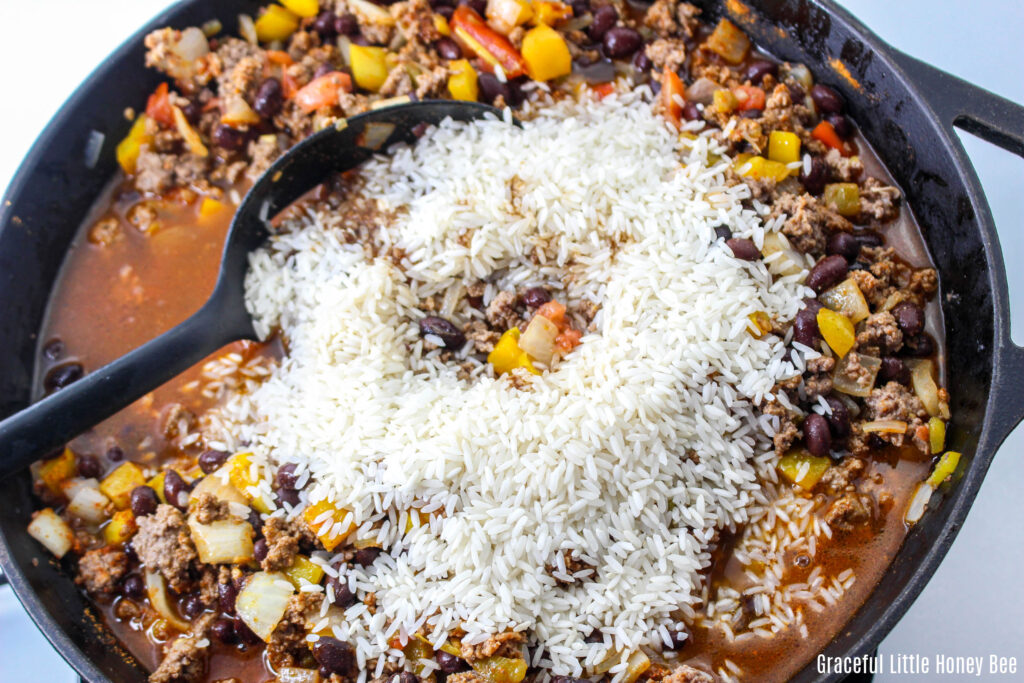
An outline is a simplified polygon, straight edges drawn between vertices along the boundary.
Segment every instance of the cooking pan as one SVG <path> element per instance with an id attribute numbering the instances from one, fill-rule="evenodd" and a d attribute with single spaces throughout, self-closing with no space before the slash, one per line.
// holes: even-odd
<path id="1" fill-rule="evenodd" d="M 891 566 L 860 610 L 824 650 L 827 656 L 858 655 L 871 651 L 906 611 L 936 569 L 962 524 L 997 448 L 1024 415 L 1024 351 L 1010 341 L 1007 282 L 991 214 L 977 178 L 952 128 L 957 126 L 1024 157 L 1024 109 L 903 54 L 887 45 L 842 9 L 825 0 L 698 0 L 711 20 L 725 14 L 777 57 L 810 65 L 816 80 L 835 86 L 846 98 L 852 115 L 902 188 L 922 227 L 926 244 L 940 273 L 948 355 L 947 386 L 953 387 L 948 444 L 964 454 L 961 476 L 934 496 L 927 515 L 911 530 Z M 144 67 L 142 37 L 155 27 L 198 25 L 216 17 L 233 33 L 238 12 L 254 13 L 259 5 L 249 0 L 186 0 L 170 8 L 120 47 L 79 88 L 44 131 L 17 172 L 0 210 L 0 417 L 16 411 L 30 401 L 40 330 L 50 293 L 72 238 L 98 194 L 116 171 L 114 147 L 127 130 L 122 109 L 139 106 L 162 78 Z M 34 506 L 28 472 L 0 483 L 0 565 L 25 608 L 52 644 L 86 681 L 143 681 L 146 673 L 99 622 L 98 615 L 61 568 L 24 530 Z M 793 678 L 797 681 L 836 681 L 840 675 L 819 676 L 812 661 Z"/>

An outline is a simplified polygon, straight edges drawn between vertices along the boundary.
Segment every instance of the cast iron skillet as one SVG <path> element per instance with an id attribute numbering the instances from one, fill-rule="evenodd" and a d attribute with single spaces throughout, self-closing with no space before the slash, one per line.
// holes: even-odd
<path id="1" fill-rule="evenodd" d="M 929 512 L 908 536 L 899 553 L 866 603 L 823 652 L 830 656 L 863 654 L 875 647 L 912 603 L 940 562 L 960 528 L 998 446 L 1024 415 L 1020 387 L 1024 380 L 1024 351 L 1010 342 L 1006 277 L 991 215 L 977 178 L 951 128 L 956 125 L 1024 157 L 1024 109 L 897 52 L 828 0 L 728 0 L 723 4 L 705 0 L 706 16 L 728 15 L 760 44 L 784 59 L 808 63 L 818 80 L 840 89 L 856 121 L 904 190 L 922 226 L 925 239 L 941 275 L 954 420 L 949 428 L 949 446 L 965 454 L 960 478 L 932 500 Z M 139 107 L 161 78 L 143 67 L 143 35 L 164 25 L 183 27 L 218 17 L 233 34 L 238 12 L 254 13 L 258 5 L 251 0 L 185 0 L 155 19 L 119 49 L 77 90 L 43 133 L 19 169 L 0 210 L 0 415 L 11 414 L 29 401 L 40 330 L 51 290 L 70 242 L 97 195 L 115 171 L 114 146 L 129 126 L 120 114 L 126 106 Z M 30 615 L 61 654 L 87 681 L 143 681 L 146 673 L 97 622 L 96 613 L 68 577 L 24 531 L 33 507 L 30 478 L 27 472 L 0 485 L 0 565 Z M 95 167 L 86 167 L 85 148 L 93 129 L 106 135 Z M 818 677 L 813 661 L 794 680 L 835 680 L 838 676 Z"/>

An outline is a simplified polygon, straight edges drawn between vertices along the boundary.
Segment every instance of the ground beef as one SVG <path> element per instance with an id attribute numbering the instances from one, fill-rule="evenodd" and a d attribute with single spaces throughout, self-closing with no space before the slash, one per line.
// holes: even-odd
<path id="1" fill-rule="evenodd" d="M 656 69 L 667 69 L 671 71 L 678 71 L 680 66 L 686 61 L 686 49 L 684 41 L 674 38 L 659 38 L 648 44 L 644 50 Z"/>
<path id="2" fill-rule="evenodd" d="M 776 85 L 767 98 L 760 122 L 766 134 L 774 130 L 790 131 L 800 134 L 806 151 L 813 151 L 814 147 L 809 142 L 817 142 L 811 138 L 808 142 L 805 127 L 814 117 L 813 113 L 804 105 L 794 103 L 790 91 L 786 85 L 781 83 Z"/>
<path id="3" fill-rule="evenodd" d="M 227 519 L 231 517 L 230 508 L 229 504 L 220 500 L 208 493 L 202 493 L 199 497 L 195 509 L 196 520 L 201 524 L 209 524 L 213 522 Z"/>
<path id="4" fill-rule="evenodd" d="M 196 418 L 195 414 L 188 410 L 180 403 L 172 403 L 162 410 L 161 427 L 161 433 L 167 438 L 174 438 L 185 435 L 195 427 L 196 423 Z"/>
<path id="5" fill-rule="evenodd" d="M 465 671 L 449 675 L 446 680 L 446 683 L 491 683 L 491 679 L 490 679 L 472 671 Z"/>
<path id="6" fill-rule="evenodd" d="M 899 215 L 899 209 L 900 191 L 896 188 L 885 184 L 876 178 L 872 177 L 866 177 L 861 185 L 860 190 L 860 203 L 861 215 L 869 217 L 880 222 L 890 221 Z"/>
<path id="7" fill-rule="evenodd" d="M 395 18 L 398 30 L 410 42 L 417 41 L 429 44 L 441 38 L 433 19 L 433 12 L 428 0 L 410 0 L 397 3 L 391 6 L 391 13 Z"/>
<path id="8" fill-rule="evenodd" d="M 852 456 L 846 456 L 839 464 L 830 466 L 824 473 L 819 482 L 826 492 L 835 495 L 847 489 L 866 469 L 866 462 L 860 458 Z"/>
<path id="9" fill-rule="evenodd" d="M 170 505 L 163 504 L 158 506 L 156 513 L 138 518 L 139 529 L 132 543 L 134 550 L 147 569 L 159 571 L 167 581 L 170 589 L 178 593 L 186 591 L 191 583 L 190 570 L 197 557 L 196 551 L 189 533 L 184 515 L 176 508 Z"/>
<path id="10" fill-rule="evenodd" d="M 696 18 L 700 13 L 700 9 L 689 3 L 676 0 L 656 0 L 648 9 L 644 18 L 644 25 L 652 29 L 661 37 L 683 37 L 692 38 L 697 22 Z"/>
<path id="11" fill-rule="evenodd" d="M 391 70 L 382 86 L 380 87 L 379 92 L 383 97 L 393 97 L 397 96 L 408 95 L 414 92 L 414 88 L 412 79 L 407 70 L 402 65 L 398 65 Z"/>
<path id="12" fill-rule="evenodd" d="M 275 668 L 286 667 L 313 667 L 312 655 L 306 640 L 307 631 L 306 626 L 319 612 L 323 598 L 322 594 L 304 592 L 300 592 L 290 598 L 284 615 L 272 634 L 267 644 L 267 655 L 270 662 Z"/>
<path id="13" fill-rule="evenodd" d="M 127 574 L 129 564 L 127 556 L 121 549 L 115 547 L 107 546 L 92 550 L 88 550 L 78 561 L 78 573 L 75 579 L 76 583 L 84 587 L 87 592 L 96 595 L 109 595 L 115 592 L 119 582 Z"/>
<path id="14" fill-rule="evenodd" d="M 858 525 L 868 522 L 872 516 L 872 505 L 869 497 L 852 493 L 847 493 L 836 500 L 830 505 L 824 516 L 825 522 L 834 530 L 845 532 L 851 531 Z"/>
<path id="15" fill-rule="evenodd" d="M 522 325 L 522 320 L 516 308 L 517 297 L 514 291 L 500 291 L 494 298 L 487 307 L 485 314 L 488 322 L 493 329 L 500 330 L 506 330 Z"/>
<path id="16" fill-rule="evenodd" d="M 190 153 L 179 155 L 154 152 L 144 144 L 136 163 L 135 187 L 140 191 L 161 194 L 174 187 L 183 187 L 204 181 L 209 167 L 209 157 L 200 157 Z"/>
<path id="17" fill-rule="evenodd" d="M 833 388 L 833 381 L 831 373 L 835 366 L 834 358 L 824 356 L 807 361 L 804 383 L 805 393 L 809 400 L 813 400 L 820 396 L 829 394 Z"/>
<path id="18" fill-rule="evenodd" d="M 788 410 L 777 401 L 773 400 L 762 405 L 761 410 L 763 414 L 778 417 L 779 421 L 779 426 L 772 438 L 776 454 L 781 456 L 788 451 L 793 442 L 802 436 Z"/>
<path id="19" fill-rule="evenodd" d="M 467 340 L 472 341 L 476 352 L 481 353 L 490 353 L 500 338 L 500 333 L 496 332 L 488 327 L 483 321 L 475 320 L 467 324 L 463 330 Z"/>
<path id="20" fill-rule="evenodd" d="M 788 218 L 783 226 L 782 231 L 789 239 L 795 249 L 803 253 L 815 255 L 824 252 L 829 233 L 833 231 L 852 231 L 852 224 L 833 210 L 829 209 L 810 194 L 798 195 L 787 193 L 780 196 L 773 207 L 773 216 L 785 214 Z"/>
<path id="21" fill-rule="evenodd" d="M 855 182 L 864 174 L 864 165 L 858 157 L 845 157 L 837 149 L 829 149 L 823 159 L 829 172 L 830 177 L 833 182 Z"/>
<path id="22" fill-rule="evenodd" d="M 376 23 L 371 16 L 368 15 L 363 11 L 361 6 L 350 6 L 349 11 L 356 15 L 362 35 L 372 44 L 382 45 L 386 45 L 390 43 L 394 32 L 394 27 L 381 23 Z"/>
<path id="23" fill-rule="evenodd" d="M 249 144 L 248 152 L 251 162 L 246 174 L 251 179 L 257 179 L 282 154 L 284 146 L 288 143 L 279 136 L 269 134 L 260 136 Z"/>
<path id="24" fill-rule="evenodd" d="M 573 575 L 586 570 L 591 570 L 590 578 L 593 578 L 593 574 L 594 566 L 580 559 L 573 556 L 572 552 L 567 550 L 563 554 L 563 558 L 566 574 Z M 558 585 L 564 587 L 571 585 L 578 580 L 586 580 L 586 577 L 580 577 L 571 581 L 567 581 L 558 577 L 554 577 Z M 552 564 L 545 567 L 548 574 L 553 576 L 557 569 L 556 565 Z"/>
<path id="25" fill-rule="evenodd" d="M 926 418 L 928 414 L 921 401 L 908 388 L 897 382 L 892 381 L 881 387 L 873 389 L 870 395 L 864 400 L 866 417 L 873 420 L 900 420 L 910 423 L 916 418 Z"/>
<path id="26" fill-rule="evenodd" d="M 491 636 L 482 643 L 472 645 L 462 642 L 462 659 L 472 662 L 496 655 L 508 658 L 523 659 L 522 647 L 526 640 L 520 632 L 508 631 L 503 633 Z"/>
<path id="27" fill-rule="evenodd" d="M 420 99 L 427 99 L 440 96 L 445 92 L 447 85 L 449 73 L 447 67 L 443 65 L 438 65 L 430 69 L 425 71 L 416 77 L 416 96 Z"/>
<path id="28" fill-rule="evenodd" d="M 888 310 L 869 315 L 865 320 L 863 328 L 856 336 L 857 349 L 864 353 L 874 356 L 890 355 L 899 350 L 903 343 L 903 335 L 893 315 Z"/>
<path id="29" fill-rule="evenodd" d="M 937 293 L 938 287 L 938 277 L 934 268 L 925 268 L 914 271 L 908 284 L 908 289 L 914 294 L 925 300 L 929 299 Z"/>
<path id="30" fill-rule="evenodd" d="M 860 269 L 851 271 L 849 275 L 854 281 L 865 297 L 869 304 L 876 308 L 884 304 L 885 302 L 895 289 L 869 271 Z"/>
<path id="31" fill-rule="evenodd" d="M 96 222 L 90 229 L 88 233 L 88 239 L 91 243 L 102 246 L 108 246 L 113 243 L 122 236 L 119 220 L 113 217 L 106 217 Z"/>
<path id="32" fill-rule="evenodd" d="M 197 683 L 203 679 L 206 669 L 208 649 L 204 647 L 197 647 L 200 637 L 190 634 L 179 636 L 167 649 L 166 653 L 158 668 L 149 676 L 149 683 Z"/>
<path id="33" fill-rule="evenodd" d="M 281 571 L 290 567 L 299 551 L 301 542 L 312 543 L 312 537 L 304 523 L 296 520 L 288 521 L 278 517 L 273 517 L 264 524 L 263 531 L 268 547 L 267 555 L 261 563 L 262 568 L 266 571 Z"/>
<path id="34" fill-rule="evenodd" d="M 187 62 L 176 53 L 174 49 L 181 37 L 181 32 L 170 28 L 162 28 L 147 35 L 144 39 L 144 44 L 147 50 L 145 57 L 145 66 L 157 69 L 175 78 L 179 87 L 187 92 L 194 92 L 205 86 L 210 80 L 211 75 L 216 73 L 219 67 L 216 57 L 210 53 L 192 62 Z"/>
<path id="35" fill-rule="evenodd" d="M 715 683 L 715 677 L 708 673 L 687 665 L 681 665 L 672 671 L 672 672 L 662 679 L 661 683 Z"/>
<path id="36" fill-rule="evenodd" d="M 199 586 L 199 596 L 203 604 L 208 607 L 217 607 L 219 600 L 219 586 L 222 584 L 227 584 L 232 582 L 232 572 L 231 568 L 224 566 L 202 565 Z"/>

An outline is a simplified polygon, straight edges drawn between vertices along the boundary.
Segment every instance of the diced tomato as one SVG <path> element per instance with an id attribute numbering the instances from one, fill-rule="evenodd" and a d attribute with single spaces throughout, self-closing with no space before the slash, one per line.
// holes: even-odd
<path id="1" fill-rule="evenodd" d="M 737 110 L 742 111 L 754 109 L 763 110 L 766 102 L 766 96 L 764 91 L 761 87 L 740 85 L 734 89 L 734 94 L 737 99 Z"/>
<path id="2" fill-rule="evenodd" d="M 570 351 L 581 343 L 582 332 L 572 328 L 568 328 L 559 334 L 555 340 L 555 344 L 561 351 L 566 352 Z"/>
<path id="3" fill-rule="evenodd" d="M 566 307 L 554 299 L 543 304 L 537 309 L 536 314 L 548 319 L 558 327 L 560 331 L 564 331 L 567 325 L 565 317 Z"/>
<path id="4" fill-rule="evenodd" d="M 352 92 L 352 80 L 348 74 L 335 71 L 323 75 L 315 79 L 294 94 L 296 104 L 306 113 L 310 113 L 324 107 L 337 105 L 340 92 Z"/>
<path id="5" fill-rule="evenodd" d="M 265 52 L 267 59 L 270 63 L 282 66 L 289 66 L 295 63 L 294 61 L 287 52 L 279 50 L 269 50 Z"/>
<path id="6" fill-rule="evenodd" d="M 663 108 L 666 117 L 677 129 L 682 127 L 682 102 L 685 97 L 685 90 L 681 80 L 675 72 L 669 69 L 664 69 L 662 77 L 662 86 L 661 93 Z"/>
<path id="7" fill-rule="evenodd" d="M 285 99 L 291 99 L 298 92 L 300 88 L 295 78 L 290 75 L 287 71 L 283 71 L 281 80 L 282 86 L 282 93 Z"/>
<path id="8" fill-rule="evenodd" d="M 486 70 L 493 72 L 496 66 L 500 66 L 507 78 L 514 78 L 527 73 L 527 65 L 522 56 L 509 40 L 489 27 L 478 13 L 467 5 L 460 5 L 455 10 L 449 23 L 453 36 L 462 47 L 481 59 Z"/>
<path id="9" fill-rule="evenodd" d="M 174 118 L 169 96 L 169 88 L 167 83 L 163 81 L 148 98 L 147 104 L 145 112 L 148 117 L 166 126 L 174 126 Z"/>
<path id="10" fill-rule="evenodd" d="M 599 99 L 602 99 L 614 93 L 615 91 L 615 85 L 611 81 L 593 86 L 592 89 Z"/>
<path id="11" fill-rule="evenodd" d="M 830 148 L 837 149 L 844 156 L 849 156 L 850 153 L 847 147 L 839 137 L 831 123 L 827 121 L 823 120 L 812 130 L 812 137 L 820 141 Z"/>

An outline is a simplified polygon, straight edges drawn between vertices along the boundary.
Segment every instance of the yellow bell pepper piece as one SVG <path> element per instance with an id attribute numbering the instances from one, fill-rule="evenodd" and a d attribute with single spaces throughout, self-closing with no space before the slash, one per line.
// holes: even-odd
<path id="1" fill-rule="evenodd" d="M 253 508 L 262 514 L 269 514 L 272 510 L 268 503 L 261 497 L 254 496 L 248 491 L 249 487 L 256 486 L 261 480 L 252 473 L 251 453 L 238 453 L 230 457 L 226 464 L 228 468 L 228 477 L 230 482 L 250 503 Z"/>
<path id="2" fill-rule="evenodd" d="M 126 173 L 130 174 L 135 172 L 136 164 L 143 144 L 150 144 L 151 136 L 146 133 L 146 125 L 147 117 L 141 113 L 136 119 L 125 138 L 121 140 L 116 149 L 116 157 L 119 164 Z"/>
<path id="3" fill-rule="evenodd" d="M 388 73 L 386 50 L 382 47 L 364 46 L 353 44 L 350 47 L 350 63 L 354 80 L 359 87 L 374 92 L 378 91 L 387 79 Z"/>
<path id="4" fill-rule="evenodd" d="M 153 489 L 156 493 L 161 503 L 166 504 L 167 502 L 164 491 L 166 470 L 161 470 L 159 473 L 146 482 L 146 485 Z"/>
<path id="5" fill-rule="evenodd" d="M 955 471 L 961 456 L 960 452 L 949 451 L 942 455 L 931 474 L 925 482 L 933 487 L 937 487 L 949 478 Z"/>
<path id="6" fill-rule="evenodd" d="M 541 373 L 534 367 L 528 355 L 518 347 L 520 332 L 518 328 L 512 328 L 504 333 L 499 340 L 494 349 L 488 356 L 488 361 L 493 367 L 496 374 L 500 375 L 517 368 L 524 368 L 533 374 Z"/>
<path id="7" fill-rule="evenodd" d="M 103 536 L 107 545 L 116 546 L 121 545 L 135 534 L 138 529 L 134 515 L 130 509 L 117 511 L 103 529 Z"/>
<path id="8" fill-rule="evenodd" d="M 545 24 L 541 24 L 528 31 L 524 37 L 521 50 L 523 58 L 526 62 L 529 74 L 532 79 L 538 81 L 546 81 L 572 73 L 572 59 L 566 43 L 561 34 Z"/>
<path id="9" fill-rule="evenodd" d="M 738 98 L 730 90 L 720 89 L 713 92 L 713 106 L 716 111 L 727 114 L 733 111 L 739 105 Z"/>
<path id="10" fill-rule="evenodd" d="M 210 197 L 204 197 L 199 208 L 199 217 L 202 219 L 208 219 L 229 207 L 226 204 Z"/>
<path id="11" fill-rule="evenodd" d="M 771 131 L 769 138 L 769 149 L 768 158 L 773 161 L 788 164 L 800 160 L 800 154 L 801 142 L 799 136 L 792 132 L 780 131 Z"/>
<path id="12" fill-rule="evenodd" d="M 347 513 L 330 502 L 325 500 L 309 506 L 302 513 L 304 519 L 312 532 L 316 535 L 327 550 L 331 551 L 347 538 L 356 528 L 354 522 L 350 522 L 347 528 L 334 532 L 335 526 L 343 521 Z"/>
<path id="13" fill-rule="evenodd" d="M 49 492 L 55 496 L 63 496 L 62 484 L 75 475 L 77 468 L 75 455 L 69 448 L 65 448 L 59 456 L 43 463 L 40 468 L 39 477 Z"/>
<path id="14" fill-rule="evenodd" d="M 945 443 L 945 438 L 946 426 L 944 421 L 937 417 L 932 417 L 928 422 L 930 450 L 933 455 L 939 453 L 943 450 Z"/>
<path id="15" fill-rule="evenodd" d="M 772 325 L 770 317 L 764 311 L 757 311 L 748 315 L 748 319 L 753 325 L 753 329 L 748 325 L 748 330 L 754 338 L 759 339 L 771 331 Z"/>
<path id="16" fill-rule="evenodd" d="M 823 307 L 817 312 L 817 320 L 822 337 L 833 351 L 840 357 L 844 357 L 848 353 L 855 343 L 855 332 L 853 322 L 844 315 Z"/>
<path id="17" fill-rule="evenodd" d="M 255 22 L 255 26 L 258 39 L 263 42 L 283 41 L 292 35 L 297 29 L 299 25 L 299 19 L 295 14 L 279 5 L 268 5 L 265 11 Z"/>
<path id="18" fill-rule="evenodd" d="M 525 678 L 527 667 L 526 661 L 522 659 L 514 659 L 493 655 L 484 659 L 477 660 L 471 663 L 472 669 L 494 683 L 519 683 Z"/>
<path id="19" fill-rule="evenodd" d="M 453 99 L 475 102 L 479 93 L 477 73 L 468 60 L 460 59 L 450 63 L 451 74 L 448 81 L 448 89 Z"/>
<path id="20" fill-rule="evenodd" d="M 767 159 L 760 156 L 753 156 L 739 155 L 734 164 L 735 172 L 742 176 L 763 179 L 772 178 L 780 182 L 790 175 L 790 171 L 785 164 Z"/>
<path id="21" fill-rule="evenodd" d="M 532 3 L 533 9 L 533 15 L 530 21 L 531 24 L 536 25 L 544 24 L 550 26 L 555 26 L 572 17 L 572 10 L 570 6 L 562 2 L 547 0 L 536 0 Z"/>
<path id="22" fill-rule="evenodd" d="M 297 590 L 301 589 L 303 580 L 315 585 L 320 583 L 324 575 L 324 571 L 321 566 L 311 561 L 308 557 L 301 555 L 297 555 L 292 564 L 284 573 L 284 574 Z"/>
<path id="23" fill-rule="evenodd" d="M 316 16 L 319 12 L 319 4 L 318 0 L 280 0 L 281 4 L 293 13 L 304 18 L 311 18 Z"/>
<path id="24" fill-rule="evenodd" d="M 856 183 L 832 183 L 825 186 L 823 194 L 823 200 L 825 204 L 830 206 L 843 216 L 854 216 L 860 212 L 860 204 L 859 189 Z"/>
<path id="25" fill-rule="evenodd" d="M 435 13 L 433 16 L 433 21 L 435 28 L 440 35 L 447 37 L 451 36 L 451 30 L 448 21 L 444 15 Z"/>
<path id="26" fill-rule="evenodd" d="M 105 477 L 100 483 L 100 491 L 109 498 L 119 510 L 127 509 L 130 505 L 130 499 L 131 493 L 135 488 L 146 484 L 145 476 L 139 466 L 131 462 L 126 462 Z"/>
<path id="27" fill-rule="evenodd" d="M 803 451 L 795 451 L 787 454 L 780 459 L 777 467 L 786 479 L 806 490 L 812 489 L 818 482 L 831 463 L 829 458 L 813 456 Z"/>

